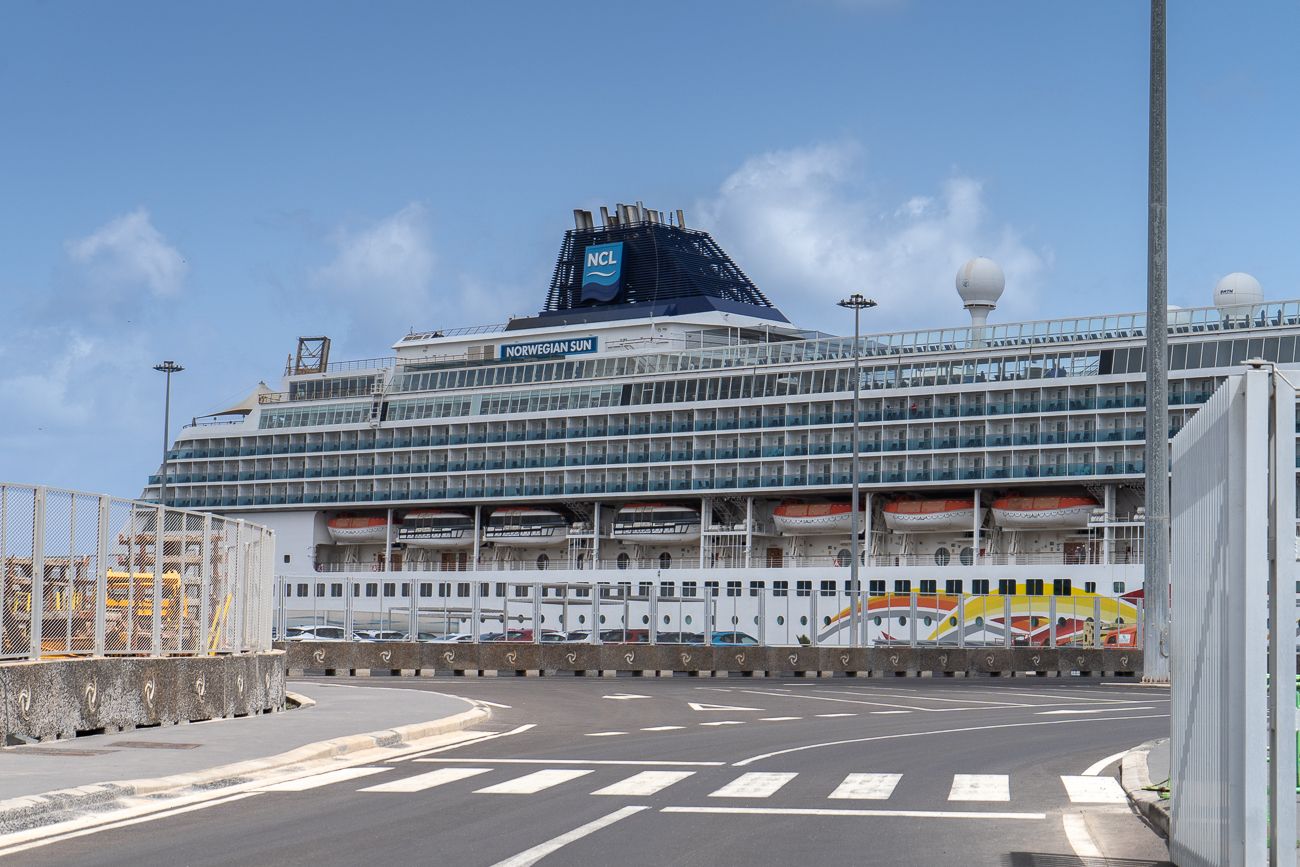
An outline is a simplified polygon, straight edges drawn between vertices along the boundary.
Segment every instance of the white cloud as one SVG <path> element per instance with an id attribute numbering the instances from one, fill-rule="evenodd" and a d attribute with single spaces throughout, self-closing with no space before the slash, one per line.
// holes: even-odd
<path id="1" fill-rule="evenodd" d="M 189 267 L 184 258 L 153 225 L 147 210 L 140 208 L 112 220 L 85 238 L 67 242 L 66 250 L 73 261 L 84 267 L 101 289 L 121 292 L 144 285 L 157 297 L 175 296 L 181 289 Z"/>
<path id="2" fill-rule="evenodd" d="M 749 159 L 723 183 L 717 195 L 699 205 L 703 222 L 776 304 L 803 325 L 843 332 L 843 316 L 832 303 L 852 291 L 862 291 L 882 305 L 869 314 L 870 330 L 961 324 L 966 319 L 953 285 L 957 268 L 972 256 L 985 255 L 1000 263 L 1007 275 L 1007 288 L 995 318 L 1032 315 L 1038 282 L 1047 265 L 1047 255 L 1031 249 L 1010 226 L 996 224 L 985 208 L 981 182 L 967 177 L 950 177 L 936 194 L 915 194 L 892 206 L 874 202 L 868 192 L 860 147 L 851 143 L 821 145 L 763 154 Z"/>

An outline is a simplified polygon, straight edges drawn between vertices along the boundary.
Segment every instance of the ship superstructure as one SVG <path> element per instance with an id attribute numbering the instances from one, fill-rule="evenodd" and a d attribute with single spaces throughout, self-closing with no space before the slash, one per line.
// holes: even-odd
<path id="1" fill-rule="evenodd" d="M 302 341 L 277 390 L 262 385 L 239 405 L 184 428 L 168 458 L 168 503 L 246 517 L 276 529 L 284 592 L 301 604 L 382 605 L 386 595 L 443 608 L 481 589 L 449 573 L 469 573 L 490 589 L 525 580 L 743 597 L 780 586 L 835 597 L 824 610 L 840 605 L 848 583 L 854 340 L 798 329 L 706 233 L 638 204 L 575 214 L 575 227 L 566 232 L 543 311 L 499 325 L 410 333 L 385 358 L 330 362 L 327 339 Z M 1145 315 L 1134 313 L 988 325 L 1002 279 L 984 259 L 959 271 L 958 288 L 975 321 L 970 326 L 867 335 L 858 343 L 864 590 L 870 594 L 1141 595 Z M 1244 290 L 1210 307 L 1169 311 L 1171 430 L 1177 431 L 1224 377 L 1255 357 L 1288 364 L 1296 360 L 1300 301 L 1268 303 Z M 153 476 L 144 498 L 157 498 L 159 479 Z"/>

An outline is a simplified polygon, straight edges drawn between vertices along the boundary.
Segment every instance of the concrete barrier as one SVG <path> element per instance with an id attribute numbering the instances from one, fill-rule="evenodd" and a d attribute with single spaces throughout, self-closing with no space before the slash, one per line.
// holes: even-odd
<path id="1" fill-rule="evenodd" d="M 138 727 L 282 711 L 285 707 L 285 652 L 278 650 L 268 652 L 204 657 L 137 658 L 98 657 L 28 661 L 0 664 L 0 743 L 73 737 L 79 733 L 126 731 Z"/>
<path id="2" fill-rule="evenodd" d="M 280 644 L 286 651 L 290 676 L 325 673 L 344 676 L 365 673 L 476 675 L 601 674 L 724 676 L 987 676 L 1087 674 L 1101 676 L 1133 675 L 1141 673 L 1141 651 L 1130 649 L 1104 649 L 1021 647 L 897 647 L 849 648 L 825 646 L 760 647 L 624 644 L 535 644 L 518 642 L 444 644 L 396 642 L 301 642 Z"/>

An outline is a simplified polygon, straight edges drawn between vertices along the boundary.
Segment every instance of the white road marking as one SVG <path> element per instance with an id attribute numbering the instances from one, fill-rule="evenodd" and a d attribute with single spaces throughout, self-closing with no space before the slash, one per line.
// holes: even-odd
<path id="1" fill-rule="evenodd" d="M 452 758 L 439 758 L 417 759 L 418 762 L 489 764 L 551 764 L 574 765 L 615 766 L 657 766 L 680 767 L 712 767 L 725 766 L 727 762 L 717 761 L 679 761 L 657 760 L 604 760 L 568 759 L 499 758 Z"/>
<path id="2" fill-rule="evenodd" d="M 722 721 L 716 721 L 700 723 L 699 726 L 725 726 L 746 724 L 742 721 L 724 720 Z"/>
<path id="3" fill-rule="evenodd" d="M 593 737 L 605 737 L 625 735 L 628 732 L 620 731 L 604 731 L 600 732 L 585 733 L 587 734 L 584 736 Z"/>
<path id="4" fill-rule="evenodd" d="M 131 826 L 229 803 L 257 795 L 261 792 L 250 791 L 189 805 L 146 815 L 73 831 L 39 839 L 18 845 L 0 849 L 0 857 L 6 856 L 60 842 L 106 831 Z"/>
<path id="5" fill-rule="evenodd" d="M 769 797 L 796 777 L 797 773 L 790 772 L 782 773 L 773 773 L 751 772 L 742 775 L 726 785 L 711 793 L 708 797 L 729 798 L 764 798 Z"/>
<path id="6" fill-rule="evenodd" d="M 1121 759 L 1126 755 L 1128 751 L 1122 751 L 1109 756 L 1092 764 L 1087 769 L 1083 771 L 1083 776 L 1097 776 L 1109 765 Z"/>
<path id="7" fill-rule="evenodd" d="M 796 696 L 786 693 L 778 693 L 749 689 L 740 691 L 753 694 L 810 700 L 875 706 L 889 708 L 899 708 L 909 710 L 935 712 L 935 709 L 912 705 L 905 705 L 885 702 L 869 701 L 856 699 L 836 698 L 826 696 L 805 694 Z M 955 710 L 962 710 L 962 707 Z"/>
<path id="8" fill-rule="evenodd" d="M 854 717 L 858 714 L 852 713 L 830 713 L 828 714 L 816 714 L 815 716 L 822 718 Z"/>
<path id="9" fill-rule="evenodd" d="M 355 779 L 386 771 L 392 770 L 392 768 L 383 766 L 363 766 L 335 770 L 269 785 L 258 789 L 263 792 L 300 792 Z"/>
<path id="10" fill-rule="evenodd" d="M 1093 776 L 1062 776 L 1061 780 L 1065 786 L 1072 803 L 1086 803 L 1099 804 L 1103 803 L 1120 804 L 1127 803 L 1127 796 L 1117 780 L 1111 777 Z"/>
<path id="11" fill-rule="evenodd" d="M 907 710 L 890 710 L 886 711 L 879 711 L 869 712 L 873 715 L 885 715 L 908 714 L 912 712 Z"/>
<path id="12" fill-rule="evenodd" d="M 473 699 L 476 703 L 502 709 L 513 709 L 510 705 L 503 704 L 481 699 Z"/>
<path id="13" fill-rule="evenodd" d="M 435 748 L 422 750 L 413 753 L 388 760 L 389 764 L 411 760 L 419 761 L 420 757 L 459 748 L 467 745 L 523 733 L 536 727 L 536 724 L 526 724 L 505 732 L 490 734 L 486 734 L 478 732 L 456 732 L 441 737 L 440 741 L 450 745 Z"/>
<path id="14" fill-rule="evenodd" d="M 660 812 L 674 813 L 733 814 L 838 817 L 884 817 L 974 819 L 1008 819 L 1041 820 L 1047 818 L 1045 813 L 936 811 L 900 810 L 779 808 L 725 807 L 663 807 Z"/>
<path id="15" fill-rule="evenodd" d="M 757 711 L 761 712 L 764 709 L 749 707 L 720 705 L 688 702 L 688 706 L 693 710 L 698 711 L 724 711 L 728 710 L 735 711 Z"/>
<path id="16" fill-rule="evenodd" d="M 1123 720 L 1154 719 L 1168 719 L 1170 714 L 1151 714 L 1153 715 L 1122 717 L 1097 717 L 1016 723 L 1008 723 L 915 732 L 908 732 L 857 738 L 803 745 L 753 756 L 733 763 L 733 766 L 739 767 L 779 756 L 813 749 L 879 741 L 950 734 L 1013 728 L 1055 725 L 1093 723 Z"/>
<path id="17" fill-rule="evenodd" d="M 643 771 L 623 780 L 593 792 L 592 795 L 607 795 L 637 797 L 644 797 L 653 795 L 673 784 L 694 775 L 695 771 Z"/>
<path id="18" fill-rule="evenodd" d="M 1147 706 L 1143 707 L 1111 707 L 1095 709 L 1071 709 L 1047 711 L 1038 712 L 1036 715 L 1077 715 L 1094 714 L 1108 712 L 1115 712 L 1136 711 L 1153 710 L 1154 707 Z"/>
<path id="19" fill-rule="evenodd" d="M 433 771 L 383 783 L 357 790 L 367 792 L 407 793 L 424 791 L 431 788 L 489 772 L 491 768 L 481 768 L 466 767 L 462 768 L 443 768 Z"/>
<path id="20" fill-rule="evenodd" d="M 1084 817 L 1080 814 L 1067 813 L 1062 816 L 1063 828 L 1069 844 L 1079 858 L 1103 858 L 1103 854 L 1089 834 Z"/>
<path id="21" fill-rule="evenodd" d="M 860 799 L 887 800 L 901 779 L 902 774 L 890 773 L 853 773 L 846 776 L 844 780 L 827 798 L 832 799 Z"/>
<path id="22" fill-rule="evenodd" d="M 772 717 L 760 718 L 760 721 L 790 721 L 801 720 L 803 717 L 795 716 L 778 716 Z"/>
<path id="23" fill-rule="evenodd" d="M 501 794 L 532 794 L 592 773 L 592 770 L 546 769 L 477 790 L 474 793 Z"/>
<path id="24" fill-rule="evenodd" d="M 642 731 L 654 732 L 676 730 L 680 730 L 685 728 L 685 726 L 675 725 L 665 725 L 661 726 L 647 727 L 640 729 Z"/>
<path id="25" fill-rule="evenodd" d="M 625 701 L 625 700 L 644 699 L 650 698 L 650 696 L 635 694 L 628 694 L 621 693 L 617 694 L 601 696 L 605 699 Z"/>
<path id="26" fill-rule="evenodd" d="M 983 775 L 955 774 L 948 798 L 949 801 L 1010 801 L 1009 780 L 1008 775 Z"/>
<path id="27" fill-rule="evenodd" d="M 628 806 L 615 811 L 592 822 L 583 825 L 498 863 L 492 867 L 529 867 L 568 844 L 583 838 L 599 830 L 649 808 L 644 806 Z"/>

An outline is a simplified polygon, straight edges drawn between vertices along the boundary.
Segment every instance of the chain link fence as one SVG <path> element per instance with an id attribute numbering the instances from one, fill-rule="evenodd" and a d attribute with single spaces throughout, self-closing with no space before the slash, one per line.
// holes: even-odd
<path id="1" fill-rule="evenodd" d="M 270 649 L 274 587 L 274 534 L 268 529 L 239 520 L 95 494 L 36 486 L 0 483 L 0 659 L 29 659 L 92 655 L 208 655 Z"/>

